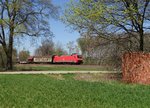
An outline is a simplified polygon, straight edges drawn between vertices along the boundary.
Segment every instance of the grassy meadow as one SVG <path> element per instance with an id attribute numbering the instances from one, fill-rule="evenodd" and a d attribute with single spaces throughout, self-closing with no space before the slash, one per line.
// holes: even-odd
<path id="1" fill-rule="evenodd" d="M 97 66 L 93 65 L 55 65 L 49 64 L 45 65 L 41 64 L 19 64 L 14 66 L 14 70 L 19 71 L 105 71 L 103 70 L 108 71 L 112 71 L 113 69 L 114 68 L 106 66 L 102 66 L 96 65 Z"/>
<path id="2" fill-rule="evenodd" d="M 78 75 L 74 74 L 54 75 L 55 74 L 51 75 L 47 74 L 49 75 L 0 75 L 0 108 L 149 108 L 150 104 L 150 86 L 139 85 L 131 84 L 126 84 L 116 81 L 109 80 L 97 81 L 88 81 L 82 80 L 83 76 L 82 75 L 80 79 L 77 78 Z M 90 77 L 84 77 L 86 79 Z"/>

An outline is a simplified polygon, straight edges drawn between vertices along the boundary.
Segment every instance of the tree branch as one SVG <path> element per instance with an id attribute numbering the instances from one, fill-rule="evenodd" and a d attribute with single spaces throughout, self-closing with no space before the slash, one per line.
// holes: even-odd
<path id="1" fill-rule="evenodd" d="M 30 36 L 35 36 L 39 35 L 40 31 L 37 32 L 32 34 L 25 32 L 14 32 L 17 34 L 24 34 Z"/>
<path id="2" fill-rule="evenodd" d="M 142 19 L 142 23 L 143 25 L 144 21 L 146 10 L 150 1 L 148 0 L 146 0 L 145 6 L 144 7 L 144 11 L 142 17 L 143 21 Z"/>
<path id="3" fill-rule="evenodd" d="M 0 24 L 1 26 L 1 32 L 2 30 L 1 38 L 4 42 L 5 40 L 5 34 L 3 22 L 4 20 L 3 16 L 4 14 L 4 6 L 2 6 L 1 17 L 2 23 Z"/>
<path id="4" fill-rule="evenodd" d="M 19 25 L 23 23 L 27 20 L 30 15 L 38 14 L 35 12 L 29 12 L 31 13 L 27 13 L 24 19 L 23 19 L 19 22 L 16 24 Z"/>

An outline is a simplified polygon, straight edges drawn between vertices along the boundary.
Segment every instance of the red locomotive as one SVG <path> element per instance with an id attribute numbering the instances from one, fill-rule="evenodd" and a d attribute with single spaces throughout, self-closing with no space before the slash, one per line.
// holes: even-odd
<path id="1" fill-rule="evenodd" d="M 57 56 L 59 55 L 49 56 L 32 56 L 28 58 L 27 62 L 30 63 L 49 63 L 56 64 L 60 63 L 75 64 L 79 64 L 83 63 L 83 60 L 81 55 L 75 54 L 71 54 L 73 55 L 65 55 Z"/>

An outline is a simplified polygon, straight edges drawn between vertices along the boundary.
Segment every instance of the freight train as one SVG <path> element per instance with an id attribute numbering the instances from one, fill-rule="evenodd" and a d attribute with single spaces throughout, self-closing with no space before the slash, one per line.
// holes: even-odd
<path id="1" fill-rule="evenodd" d="M 37 63 L 35 64 L 42 63 L 57 64 L 62 64 L 60 63 L 65 64 L 82 64 L 83 62 L 83 60 L 82 55 L 74 54 L 70 55 L 65 55 L 57 56 L 59 55 L 47 56 L 31 56 L 27 59 L 27 63 Z"/>

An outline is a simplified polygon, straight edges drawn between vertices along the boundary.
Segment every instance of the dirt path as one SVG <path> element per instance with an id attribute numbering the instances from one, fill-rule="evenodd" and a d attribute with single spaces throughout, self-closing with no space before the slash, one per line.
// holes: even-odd
<path id="1" fill-rule="evenodd" d="M 13 72 L 9 71 L 5 71 L 7 72 L 0 72 L 0 74 L 62 74 L 75 73 L 120 73 L 122 72 L 114 71 L 11 71 Z"/>

